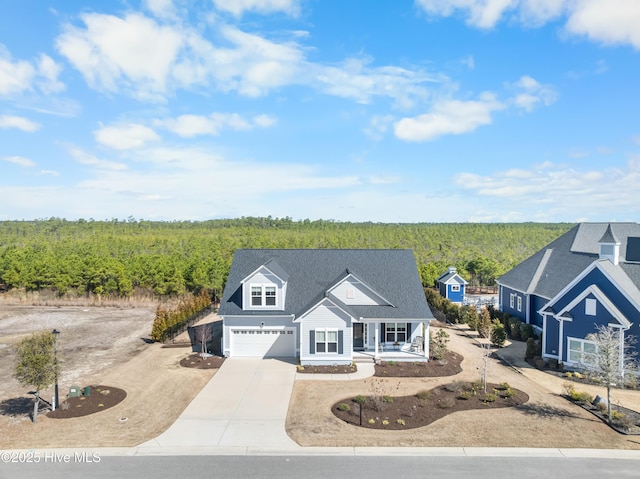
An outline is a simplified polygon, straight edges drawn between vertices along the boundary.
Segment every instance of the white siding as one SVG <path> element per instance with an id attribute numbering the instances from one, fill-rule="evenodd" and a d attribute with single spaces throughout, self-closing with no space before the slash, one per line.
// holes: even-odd
<path id="1" fill-rule="evenodd" d="M 243 309 L 250 310 L 258 309 L 271 310 L 283 310 L 285 305 L 286 295 L 286 285 L 280 279 L 265 268 L 262 268 L 251 276 L 246 279 L 242 287 Z M 251 286 L 253 285 L 260 286 L 271 285 L 276 287 L 276 306 L 267 307 L 269 306 L 251 307 Z"/>
<path id="2" fill-rule="evenodd" d="M 350 305 L 381 305 L 385 304 L 378 298 L 366 287 L 356 280 L 352 278 L 347 278 L 347 279 L 334 288 L 330 293 L 333 295 L 345 304 Z"/>
<path id="3" fill-rule="evenodd" d="M 352 338 L 351 319 L 348 315 L 338 308 L 333 306 L 328 300 L 314 309 L 301 320 L 300 331 L 301 346 L 300 357 L 301 364 L 313 364 L 317 365 L 324 364 L 350 364 L 352 361 Z M 310 353 L 310 332 L 317 329 L 330 329 L 341 331 L 343 342 L 342 346 L 343 350 L 343 354 L 335 353 Z"/>

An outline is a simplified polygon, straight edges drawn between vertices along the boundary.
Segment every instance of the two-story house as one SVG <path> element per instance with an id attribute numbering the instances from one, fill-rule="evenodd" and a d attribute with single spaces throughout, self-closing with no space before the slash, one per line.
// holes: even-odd
<path id="1" fill-rule="evenodd" d="M 640 332 L 640 225 L 636 223 L 580 223 L 566 233 L 498 279 L 500 309 L 534 326 L 542 338 L 543 357 L 571 365 L 578 365 L 583 362 L 584 355 L 594 350 L 595 346 L 587 337 L 600 325 L 616 327 L 622 332 L 622 337 L 631 335 L 637 338 Z"/>
<path id="2" fill-rule="evenodd" d="M 396 351 L 398 360 L 427 360 L 429 323 L 433 316 L 427 303 L 412 251 L 408 250 L 266 249 L 241 249 L 236 251 L 218 312 L 223 319 L 223 354 L 228 357 L 240 356 L 269 357 L 299 357 L 301 364 L 327 365 L 350 364 L 358 353 L 368 354 L 373 358 Z"/>

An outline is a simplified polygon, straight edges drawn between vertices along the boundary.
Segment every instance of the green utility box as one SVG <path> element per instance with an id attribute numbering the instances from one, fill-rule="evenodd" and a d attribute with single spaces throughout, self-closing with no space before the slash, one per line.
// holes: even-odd
<path id="1" fill-rule="evenodd" d="M 87 386 L 83 388 L 83 393 L 81 393 L 85 396 L 90 396 L 90 392 L 91 388 L 90 386 Z"/>
<path id="2" fill-rule="evenodd" d="M 69 398 L 76 397 L 80 397 L 81 395 L 81 390 L 79 386 L 71 386 L 69 390 L 68 396 Z"/>

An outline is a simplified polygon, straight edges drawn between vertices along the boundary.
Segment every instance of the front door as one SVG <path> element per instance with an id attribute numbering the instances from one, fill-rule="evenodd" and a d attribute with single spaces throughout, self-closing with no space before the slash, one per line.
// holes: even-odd
<path id="1" fill-rule="evenodd" d="M 353 350 L 364 350 L 364 344 L 363 323 L 353 323 Z"/>

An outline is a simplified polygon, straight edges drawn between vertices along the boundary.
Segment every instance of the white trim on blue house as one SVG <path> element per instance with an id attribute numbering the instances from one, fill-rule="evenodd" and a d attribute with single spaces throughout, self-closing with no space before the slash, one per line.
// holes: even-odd
<path id="1" fill-rule="evenodd" d="M 575 307 L 588 296 L 592 294 L 609 312 L 626 330 L 632 325 L 627 319 L 611 301 L 603 293 L 597 285 L 591 285 L 578 295 L 561 310 L 556 315 L 562 315 L 563 313 L 568 312 Z"/>

